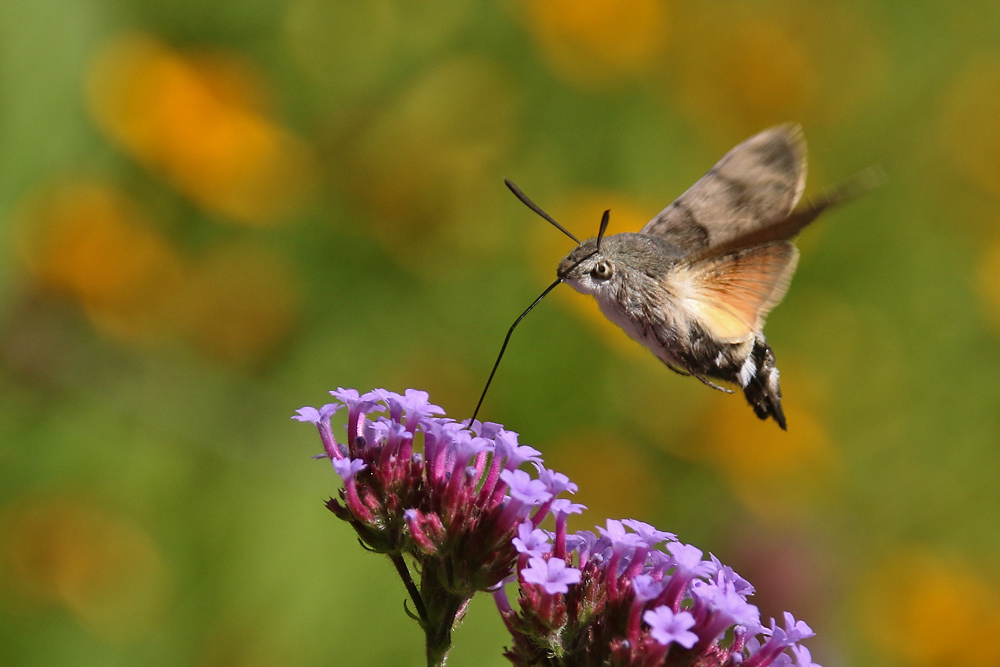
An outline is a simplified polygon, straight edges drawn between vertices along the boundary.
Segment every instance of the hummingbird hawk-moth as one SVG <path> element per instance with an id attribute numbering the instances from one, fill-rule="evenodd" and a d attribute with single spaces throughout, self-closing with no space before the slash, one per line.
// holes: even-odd
<path id="1" fill-rule="evenodd" d="M 871 177 L 857 178 L 796 210 L 806 179 L 806 149 L 800 126 L 788 123 L 764 130 L 733 148 L 697 182 L 638 231 L 604 236 L 610 211 L 604 213 L 598 236 L 582 242 L 549 217 L 508 180 L 507 186 L 528 206 L 579 244 L 559 263 L 556 281 L 518 319 L 508 333 L 504 348 L 518 322 L 554 287 L 563 281 L 579 292 L 593 295 L 604 315 L 658 357 L 670 370 L 694 377 L 713 388 L 732 394 L 714 381 L 738 384 L 759 419 L 772 419 L 783 429 L 787 429 L 775 356 L 763 332 L 765 317 L 784 298 L 799 256 L 791 240 L 824 210 L 872 186 Z"/>

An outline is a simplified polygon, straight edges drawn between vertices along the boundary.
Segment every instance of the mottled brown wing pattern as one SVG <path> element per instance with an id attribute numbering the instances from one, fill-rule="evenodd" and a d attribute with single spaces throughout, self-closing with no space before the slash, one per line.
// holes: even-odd
<path id="1" fill-rule="evenodd" d="M 738 145 L 727 154 L 703 177 L 644 226 L 640 233 L 661 237 L 679 246 L 690 255 L 710 254 L 714 249 L 730 245 L 733 241 L 760 228 L 785 219 L 801 197 L 806 177 L 805 144 L 800 127 L 794 123 L 768 128 Z"/>

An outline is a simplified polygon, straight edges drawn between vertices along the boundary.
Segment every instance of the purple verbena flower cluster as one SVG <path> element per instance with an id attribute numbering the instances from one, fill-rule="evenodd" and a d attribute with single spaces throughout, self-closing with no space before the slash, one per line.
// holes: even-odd
<path id="1" fill-rule="evenodd" d="M 546 469 L 537 450 L 518 444 L 517 434 L 492 423 L 460 423 L 446 418 L 425 392 L 410 389 L 401 395 L 380 388 L 362 395 L 352 389 L 337 389 L 333 404 L 299 409 L 293 418 L 317 426 L 326 457 L 343 482 L 343 489 L 326 504 L 336 516 L 351 524 L 365 546 L 389 557 L 406 586 L 426 639 L 427 665 L 443 666 L 451 644 L 451 631 L 475 592 L 491 590 L 514 643 L 505 655 L 514 665 L 668 667 L 817 667 L 800 641 L 813 635 L 809 626 L 785 613 L 784 624 L 761 625 L 759 609 L 747 601 L 754 588 L 713 556 L 705 561 L 702 551 L 637 520 L 610 521 L 597 532 L 567 533 L 567 518 L 586 509 L 558 495 L 577 490 L 565 475 Z M 334 436 L 330 417 L 346 407 L 346 436 L 341 442 Z M 518 606 L 513 608 L 503 585 L 515 581 L 519 587 Z M 551 512 L 555 531 L 542 530 L 539 525 Z M 409 558 L 420 578 L 418 587 L 403 556 Z"/>
<path id="2" fill-rule="evenodd" d="M 452 626 L 474 593 L 495 587 L 509 575 L 518 554 L 512 540 L 522 522 L 537 527 L 547 515 L 558 494 L 577 490 L 565 475 L 544 469 L 538 450 L 518 444 L 518 435 L 492 423 L 460 423 L 440 416 L 442 409 L 430 403 L 426 392 L 409 389 L 402 395 L 378 388 L 361 396 L 355 389 L 339 389 L 331 393 L 337 400 L 320 408 L 302 407 L 293 418 L 317 426 L 325 452 L 344 485 L 337 499 L 331 498 L 326 505 L 336 516 L 350 523 L 368 549 L 389 555 L 408 588 L 428 641 L 428 652 L 446 650 Z M 346 438 L 342 443 L 334 437 L 330 417 L 345 407 L 347 411 Z M 419 591 L 413 582 L 402 556 L 411 556 L 420 575 Z M 537 477 L 519 467 L 530 463 Z M 389 413 L 371 420 L 368 416 L 379 411 Z"/>
<path id="3" fill-rule="evenodd" d="M 514 610 L 503 587 L 494 592 L 497 605 L 515 643 L 505 654 L 515 665 L 583 666 L 588 665 L 734 667 L 817 667 L 800 641 L 814 635 L 809 626 L 786 613 L 783 625 L 762 626 L 758 608 L 747 601 L 754 587 L 714 557 L 704 560 L 700 549 L 677 541 L 675 536 L 635 520 L 609 521 L 597 534 L 587 531 L 566 535 L 565 519 L 579 507 L 562 502 L 555 504 L 556 532 L 546 533 L 525 522 L 514 542 L 519 552 L 515 575 L 520 588 L 519 609 Z"/>

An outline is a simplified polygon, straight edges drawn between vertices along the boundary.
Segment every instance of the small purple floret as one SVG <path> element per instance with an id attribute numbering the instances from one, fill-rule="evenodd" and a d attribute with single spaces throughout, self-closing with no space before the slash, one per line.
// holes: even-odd
<path id="1" fill-rule="evenodd" d="M 647 523 L 633 519 L 625 519 L 620 522 L 625 526 L 632 529 L 648 546 L 653 547 L 662 542 L 671 541 L 676 541 L 676 535 L 670 532 L 657 530 L 654 526 Z"/>
<path id="2" fill-rule="evenodd" d="M 663 591 L 666 583 L 661 580 L 655 580 L 650 574 L 640 574 L 633 579 L 632 584 L 635 597 L 637 601 L 644 602 L 654 599 Z"/>
<path id="3" fill-rule="evenodd" d="M 360 459 L 345 459 L 332 460 L 334 469 L 341 478 L 346 481 L 352 479 L 360 471 L 367 467 L 364 461 Z"/>
<path id="4" fill-rule="evenodd" d="M 791 650 L 793 658 L 793 664 L 797 667 L 821 667 L 812 661 L 810 651 L 804 646 L 797 645 L 791 647 Z"/>
<path id="5" fill-rule="evenodd" d="M 320 422 L 321 418 L 319 410 L 313 407 L 307 407 L 299 408 L 296 412 L 297 414 L 292 416 L 292 419 L 304 422 L 309 422 L 317 425 Z"/>
<path id="6" fill-rule="evenodd" d="M 526 521 L 518 526 L 518 536 L 513 539 L 513 543 L 518 553 L 534 556 L 540 556 L 551 551 L 552 547 L 549 534 L 542 530 L 534 528 L 530 521 Z"/>
<path id="7" fill-rule="evenodd" d="M 698 635 L 690 630 L 695 626 L 695 619 L 689 612 L 685 611 L 674 613 L 669 607 L 661 606 L 643 613 L 643 619 L 650 627 L 650 633 L 654 639 L 662 645 L 666 646 L 673 642 L 687 649 L 692 648 L 698 640 Z"/>
<path id="8" fill-rule="evenodd" d="M 522 577 L 526 582 L 541 585 L 547 594 L 551 595 L 568 592 L 570 584 L 580 583 L 581 575 L 580 570 L 568 567 L 564 561 L 556 558 L 545 559 L 540 557 L 529 558 L 529 567 L 522 570 Z"/>
<path id="9" fill-rule="evenodd" d="M 526 504 L 535 505 L 549 500 L 553 495 L 548 489 L 546 484 L 538 479 L 532 479 L 528 473 L 522 470 L 505 470 L 500 473 L 500 479 L 507 483 L 509 492 L 512 497 Z"/>

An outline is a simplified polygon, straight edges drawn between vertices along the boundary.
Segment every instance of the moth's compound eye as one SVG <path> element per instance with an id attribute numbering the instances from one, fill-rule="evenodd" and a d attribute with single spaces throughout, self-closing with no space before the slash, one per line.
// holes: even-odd
<path id="1" fill-rule="evenodd" d="M 613 272 L 611 264 L 604 261 L 599 261 L 590 272 L 593 278 L 601 280 L 607 280 L 612 276 Z"/>

